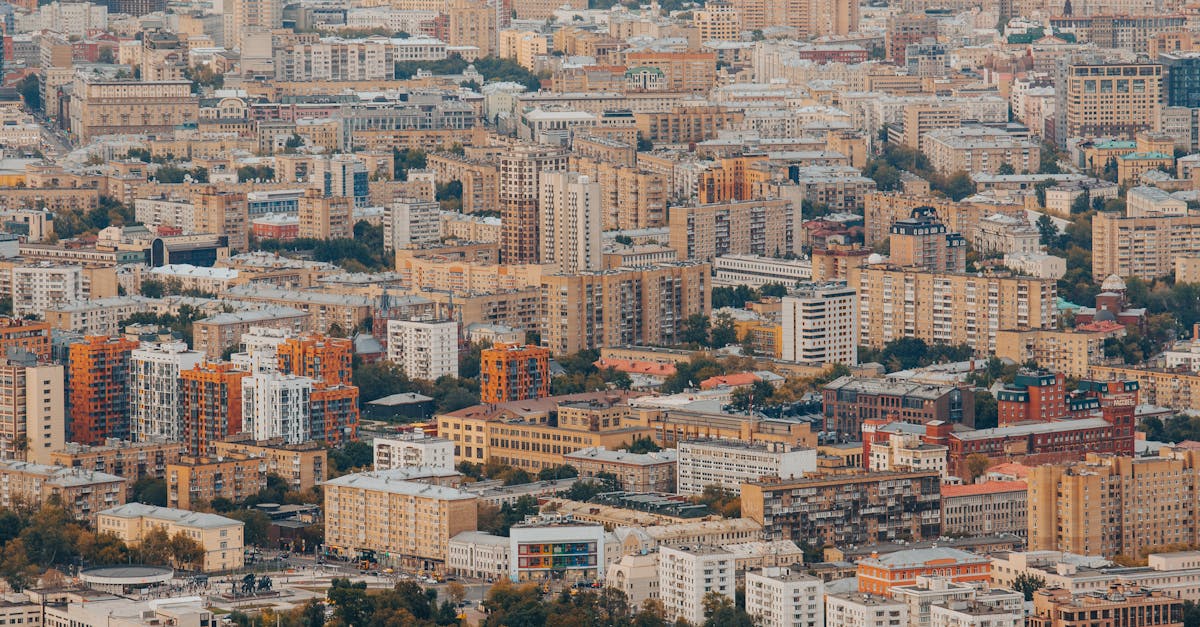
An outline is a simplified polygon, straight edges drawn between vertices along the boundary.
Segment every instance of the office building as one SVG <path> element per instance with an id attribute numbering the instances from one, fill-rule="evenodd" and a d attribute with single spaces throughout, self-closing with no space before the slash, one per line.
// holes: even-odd
<path id="1" fill-rule="evenodd" d="M 176 565 L 191 567 L 205 573 L 233 571 L 244 566 L 244 522 L 209 513 L 201 513 L 137 503 L 130 503 L 98 512 L 96 533 L 111 533 L 125 542 L 127 546 L 136 547 L 150 532 L 161 530 L 171 537 L 181 534 L 194 540 L 203 550 L 203 555 L 194 563 Z"/>
<path id="2" fill-rule="evenodd" d="M 658 571 L 659 587 L 659 598 L 663 607 L 665 620 L 672 621 L 682 619 L 697 624 L 705 621 L 705 598 L 711 593 L 728 598 L 731 603 L 735 594 L 735 567 L 733 554 L 715 546 L 696 546 L 692 547 L 663 547 L 659 549 Z"/>
<path id="3" fill-rule="evenodd" d="M 946 226 L 937 219 L 935 211 L 930 207 L 914 209 L 910 218 L 895 221 L 890 228 L 890 262 L 898 266 L 909 268 L 916 268 L 929 272 L 965 272 L 966 264 L 966 241 L 961 234 L 948 232 Z"/>
<path id="4" fill-rule="evenodd" d="M 215 453 L 213 446 L 214 442 L 243 431 L 242 381 L 250 373 L 237 369 L 233 364 L 204 362 L 180 373 L 180 383 L 184 406 L 183 413 L 183 440 L 186 444 L 190 455 L 211 455 Z"/>
<path id="5" fill-rule="evenodd" d="M 550 393 L 549 350 L 531 345 L 501 344 L 482 350 L 480 354 L 480 398 L 482 403 L 495 403 L 548 397 Z"/>
<path id="6" fill-rule="evenodd" d="M 996 335 L 1000 329 L 1053 329 L 1057 327 L 1055 280 L 997 274 L 966 274 L 912 270 L 888 265 L 874 265 L 861 268 L 851 268 L 849 284 L 858 288 L 860 297 L 861 343 L 877 348 L 900 338 L 913 337 L 932 343 L 970 346 L 979 354 L 992 354 L 996 347 Z"/>
<path id="7" fill-rule="evenodd" d="M 763 538 L 770 540 L 783 539 L 825 545 L 866 544 L 901 539 L 917 540 L 938 537 L 940 533 L 940 476 L 935 472 L 880 472 L 851 471 L 840 473 L 813 474 L 800 479 L 751 482 L 742 484 L 741 499 L 743 516 L 763 525 Z"/>
<path id="8" fill-rule="evenodd" d="M 501 155 L 499 159 L 499 198 L 502 217 L 501 260 L 508 264 L 537 263 L 540 257 L 540 219 L 539 202 L 542 173 L 566 171 L 569 155 L 559 149 L 542 146 L 520 146 Z"/>
<path id="9" fill-rule="evenodd" d="M 397 198 L 390 204 L 385 206 L 385 213 L 383 222 L 385 248 L 395 250 L 413 247 L 420 248 L 429 246 L 440 241 L 441 233 L 441 216 L 439 203 L 431 200 L 421 200 L 410 198 Z"/>
<path id="10" fill-rule="evenodd" d="M 391 478 L 404 470 L 388 471 L 345 475 L 324 483 L 326 547 L 336 555 L 356 556 L 370 550 L 386 564 L 423 570 L 444 571 L 450 539 L 462 532 L 476 530 L 478 496 L 453 488 Z"/>
<path id="11" fill-rule="evenodd" d="M 241 415 L 246 430 L 257 440 L 279 439 L 285 444 L 300 444 L 309 440 L 312 435 L 312 408 L 310 400 L 315 380 L 307 377 L 272 372 L 249 375 L 241 379 Z"/>
<path id="12" fill-rule="evenodd" d="M 442 376 L 458 376 L 458 323 L 454 321 L 416 320 L 389 320 L 387 324 L 387 360 L 398 365 L 409 378 L 433 381 Z"/>
<path id="13" fill-rule="evenodd" d="M 417 431 L 387 438 L 377 437 L 373 439 L 374 470 L 378 471 L 416 467 L 454 470 L 454 443 L 448 439 L 426 435 L 418 429 Z"/>
<path id="14" fill-rule="evenodd" d="M 756 618 L 756 624 L 766 627 L 824 627 L 824 584 L 821 579 L 780 567 L 768 567 L 756 572 L 748 572 L 745 577 L 746 612 Z"/>
<path id="15" fill-rule="evenodd" d="M 41 363 L 35 354 L 17 348 L 9 348 L 7 354 L 0 358 L 0 459 L 26 461 L 38 464 L 49 464 L 51 452 L 62 448 L 65 444 L 64 378 L 62 365 Z"/>
<path id="16" fill-rule="evenodd" d="M 600 200 L 600 186 L 589 177 L 573 172 L 545 172 L 540 177 L 540 262 L 551 267 L 554 272 L 568 274 L 599 270 L 603 268 L 601 237 L 602 226 Z"/>
<path id="17" fill-rule="evenodd" d="M 181 375 L 183 371 L 190 370 L 203 362 L 202 354 L 189 350 L 184 342 L 167 342 L 159 344 L 142 346 L 130 352 L 129 398 L 130 434 L 134 440 L 143 441 L 156 437 L 163 437 L 173 441 L 184 441 L 184 410 L 186 406 Z"/>
<path id="18" fill-rule="evenodd" d="M 740 441 L 706 440 L 693 440 L 678 442 L 678 474 L 677 493 L 688 495 L 700 495 L 708 486 L 715 486 L 730 492 L 738 492 L 743 482 L 777 478 L 788 480 L 797 479 L 817 470 L 817 457 L 815 449 L 794 449 L 780 443 L 754 444 Z"/>
<path id="19" fill-rule="evenodd" d="M 1193 545 L 1197 543 L 1197 529 L 1191 522 L 1197 514 L 1193 505 L 1200 472 L 1196 464 L 1195 452 L 1167 448 L 1157 457 L 1122 457 L 1090 454 L 1081 462 L 1036 467 L 1029 474 L 1029 549 L 1034 550 L 1056 550 L 1089 555 L 1140 557 L 1159 547 Z"/>
<path id="20" fill-rule="evenodd" d="M 0 506 L 11 509 L 19 505 L 38 507 L 55 496 L 72 517 L 78 520 L 92 520 L 99 511 L 124 504 L 126 499 L 126 481 L 123 477 L 77 468 L 65 468 L 19 461 L 0 461 Z"/>
<path id="21" fill-rule="evenodd" d="M 90 445 L 101 444 L 109 438 L 127 439 L 130 434 L 130 419 L 129 396 L 131 354 L 139 342 L 120 337 L 87 336 L 83 341 L 72 343 L 68 349 L 67 371 L 68 401 L 70 422 L 69 441 Z"/>
<path id="22" fill-rule="evenodd" d="M 805 284 L 790 291 L 782 300 L 782 360 L 789 361 L 836 363 L 853 366 L 858 364 L 857 354 L 859 341 L 858 296 L 854 289 L 843 282 L 823 284 Z"/>
<path id="23" fill-rule="evenodd" d="M 853 436 L 862 432 L 865 421 L 894 417 L 903 422 L 923 424 L 935 421 L 974 426 L 974 391 L 970 388 L 921 384 L 899 380 L 856 377 L 848 374 L 831 382 L 822 387 L 825 428 Z"/>
<path id="24" fill-rule="evenodd" d="M 1174 107 L 1200 108 L 1200 55 L 1196 52 L 1181 52 L 1161 53 L 1157 59 L 1163 66 L 1163 76 L 1165 95 L 1165 106 Z"/>

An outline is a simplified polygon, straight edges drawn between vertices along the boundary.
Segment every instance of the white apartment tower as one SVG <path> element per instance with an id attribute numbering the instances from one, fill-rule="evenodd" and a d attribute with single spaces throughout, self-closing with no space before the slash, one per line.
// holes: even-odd
<path id="1" fill-rule="evenodd" d="M 434 380 L 445 375 L 458 376 L 458 323 L 452 320 L 443 321 L 425 320 L 390 320 L 387 327 L 388 341 L 387 359 L 399 365 L 408 378 Z"/>
<path id="2" fill-rule="evenodd" d="M 677 493 L 687 495 L 702 494 L 706 486 L 716 485 L 734 493 L 740 492 L 742 483 L 775 477 L 786 479 L 795 479 L 816 471 L 817 457 L 815 449 L 800 449 L 778 442 L 753 443 L 731 440 L 694 440 L 679 442 L 677 466 Z"/>
<path id="3" fill-rule="evenodd" d="M 682 618 L 694 624 L 700 624 L 705 621 L 703 600 L 711 591 L 734 600 L 736 587 L 734 554 L 717 547 L 703 546 L 674 548 L 664 546 L 659 549 L 658 569 L 660 598 L 667 621 L 673 621 Z"/>
<path id="4" fill-rule="evenodd" d="M 244 429 L 253 434 L 254 440 L 281 439 L 286 444 L 301 444 L 311 439 L 311 410 L 310 397 L 314 380 L 307 377 L 270 372 L 251 375 L 242 379 L 242 412 Z"/>
<path id="5" fill-rule="evenodd" d="M 783 341 L 781 358 L 787 361 L 837 363 L 853 366 L 857 365 L 857 352 L 859 341 L 858 294 L 843 281 L 826 284 L 808 284 L 800 286 L 782 299 L 783 317 L 782 331 Z"/>
<path id="6" fill-rule="evenodd" d="M 157 345 L 147 345 L 132 351 L 130 359 L 130 383 L 129 396 L 131 437 L 136 441 L 146 441 L 155 437 L 163 437 L 170 441 L 182 441 L 184 428 L 183 421 L 184 400 L 181 387 L 180 374 L 197 366 L 205 359 L 202 353 L 190 350 L 184 342 L 165 342 Z"/>
<path id="7" fill-rule="evenodd" d="M 384 225 L 384 246 L 390 249 L 397 250 L 413 247 L 418 248 L 424 245 L 439 241 L 441 234 L 440 204 L 436 201 L 407 198 L 398 198 L 385 208 Z"/>
<path id="8" fill-rule="evenodd" d="M 824 586 L 821 579 L 800 573 L 793 573 L 789 568 L 774 567 L 746 573 L 745 586 L 746 612 L 755 618 L 755 624 L 764 627 L 824 627 Z"/>
<path id="9" fill-rule="evenodd" d="M 43 316 L 46 310 L 88 299 L 89 290 L 82 266 L 57 265 L 48 263 L 29 264 L 12 268 L 11 294 L 13 314 L 17 316 Z"/>
<path id="10" fill-rule="evenodd" d="M 541 175 L 539 191 L 540 205 L 540 249 L 541 263 L 552 266 L 557 273 L 570 274 L 601 270 L 603 266 L 601 238 L 602 220 L 599 183 L 593 181 L 587 176 L 572 172 L 546 172 Z"/>

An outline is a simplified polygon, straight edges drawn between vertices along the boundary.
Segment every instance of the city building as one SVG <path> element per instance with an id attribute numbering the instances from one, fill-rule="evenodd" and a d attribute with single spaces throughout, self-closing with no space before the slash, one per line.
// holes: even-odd
<path id="1" fill-rule="evenodd" d="M 1156 63 L 1079 63 L 1067 66 L 1064 83 L 1058 86 L 1060 113 L 1056 110 L 1056 115 L 1065 125 L 1062 129 L 1056 129 L 1056 138 L 1062 146 L 1070 137 L 1133 137 L 1136 132 L 1148 129 L 1157 117 L 1161 104 L 1163 66 Z"/>
<path id="2" fill-rule="evenodd" d="M 745 285 L 756 288 L 772 283 L 790 285 L 813 281 L 814 262 L 801 259 L 779 259 L 765 256 L 728 254 L 716 257 L 712 261 L 714 274 L 713 284 L 719 286 L 730 286 Z"/>
<path id="3" fill-rule="evenodd" d="M 782 300 L 782 360 L 789 361 L 839 363 L 849 366 L 858 365 L 857 353 L 859 341 L 858 296 L 854 289 L 841 282 L 822 285 L 804 284 L 789 292 Z"/>
<path id="4" fill-rule="evenodd" d="M 59 450 L 51 451 L 49 464 L 69 468 L 76 468 L 124 477 L 130 484 L 144 478 L 164 478 L 167 464 L 177 462 L 186 452 L 186 446 L 180 442 L 170 442 L 160 438 L 151 441 L 139 442 L 110 438 L 97 445 L 91 445 L 68 442 Z"/>
<path id="5" fill-rule="evenodd" d="M 402 468 L 425 467 L 449 470 L 454 470 L 454 443 L 447 439 L 425 435 L 420 429 L 412 432 L 389 438 L 377 437 L 373 439 L 374 470 L 381 471 Z"/>
<path id="6" fill-rule="evenodd" d="M 102 510 L 125 504 L 127 484 L 125 478 L 105 473 L 77 468 L 68 468 L 17 461 L 0 461 L 0 505 L 10 509 L 20 504 L 36 507 L 46 502 L 52 497 L 57 497 L 68 513 L 78 520 L 94 520 L 95 515 Z"/>
<path id="7" fill-rule="evenodd" d="M 961 485 L 943 485 L 942 490 L 942 532 L 948 535 L 968 537 L 1003 533 L 1025 536 L 1028 528 L 1027 515 L 1028 510 L 1027 485 L 1024 481 L 987 481 L 980 483 Z"/>
<path id="8" fill-rule="evenodd" d="M 509 264 L 536 263 L 540 260 L 540 218 L 539 205 L 542 173 L 565 171 L 568 165 L 568 155 L 560 149 L 547 146 L 522 146 L 500 155 L 498 192 L 502 221 L 501 260 Z"/>
<path id="9" fill-rule="evenodd" d="M 815 473 L 800 479 L 751 482 L 742 484 L 741 499 L 743 516 L 763 525 L 762 538 L 769 540 L 784 539 L 822 545 L 867 544 L 898 539 L 918 540 L 940 536 L 940 476 L 935 472 L 870 472 L 858 470 L 835 473 Z"/>
<path id="10" fill-rule="evenodd" d="M 795 572 L 787 568 L 769 567 L 756 572 L 748 572 L 745 577 L 746 612 L 756 618 L 756 624 L 766 627 L 824 627 L 824 584 L 822 580 L 810 575 Z"/>
<path id="11" fill-rule="evenodd" d="M 11 271 L 11 288 L 12 312 L 18 316 L 41 316 L 43 312 L 53 308 L 87 299 L 91 291 L 83 267 L 75 265 L 58 265 L 46 262 L 15 266 Z"/>
<path id="12" fill-rule="evenodd" d="M 898 266 L 916 268 L 931 272 L 964 272 L 966 267 L 966 240 L 958 233 L 949 233 L 945 225 L 937 219 L 935 211 L 931 207 L 915 208 L 911 217 L 895 221 L 890 228 L 890 262 Z"/>
<path id="13" fill-rule="evenodd" d="M 974 391 L 969 387 L 929 385 L 895 379 L 866 378 L 848 375 L 834 380 L 822 387 L 822 401 L 827 429 L 853 436 L 862 432 L 864 422 L 892 417 L 903 422 L 921 424 L 937 421 L 974 426 Z"/>
<path id="14" fill-rule="evenodd" d="M 385 206 L 384 225 L 384 246 L 392 250 L 426 246 L 439 242 L 441 235 L 441 223 L 440 206 L 436 201 L 407 198 L 397 198 L 390 204 Z"/>
<path id="15" fill-rule="evenodd" d="M 1032 140 L 987 126 L 964 126 L 956 128 L 933 129 L 921 138 L 921 146 L 933 168 L 946 175 L 962 172 L 971 173 L 997 173 L 1006 165 L 1018 173 L 1037 172 L 1040 162 L 1040 145 Z"/>
<path id="16" fill-rule="evenodd" d="M 299 444 L 309 441 L 312 436 L 312 405 L 310 401 L 315 381 L 307 377 L 277 372 L 260 372 L 240 378 L 240 417 L 244 424 L 244 429 L 257 440 L 279 439 L 286 444 Z"/>
<path id="17" fill-rule="evenodd" d="M 620 484 L 622 490 L 633 493 L 676 493 L 676 484 L 678 453 L 676 449 L 666 449 L 649 453 L 632 453 L 626 450 L 609 450 L 603 447 L 591 447 L 563 454 L 563 462 L 577 469 L 581 478 L 596 477 L 602 473 L 614 476 Z"/>
<path id="18" fill-rule="evenodd" d="M 512 582 L 543 581 L 553 578 L 568 583 L 579 581 L 598 581 L 604 578 L 606 566 L 605 546 L 606 542 L 604 526 L 596 524 L 577 523 L 571 517 L 550 514 L 527 518 L 524 522 L 512 526 L 509 533 L 509 577 Z"/>
<path id="19" fill-rule="evenodd" d="M 131 351 L 129 359 L 129 410 L 130 434 L 133 440 L 143 441 L 156 437 L 163 437 L 173 441 L 184 441 L 184 412 L 186 405 L 181 374 L 203 363 L 203 354 L 190 350 L 184 342 L 165 342 L 160 344 L 143 345 Z"/>
<path id="20" fill-rule="evenodd" d="M 544 172 L 539 176 L 540 238 L 540 262 L 550 267 L 555 273 L 570 274 L 601 270 L 603 266 L 601 238 L 602 222 L 599 184 L 587 176 L 574 172 Z"/>
<path id="21" fill-rule="evenodd" d="M 354 196 L 330 196 L 317 189 L 307 189 L 304 196 L 299 199 L 298 204 L 299 227 L 298 234 L 300 238 L 329 239 L 353 237 Z"/>
<path id="22" fill-rule="evenodd" d="M 0 459 L 26 461 L 41 464 L 49 464 L 51 452 L 62 448 L 65 443 L 64 377 L 62 365 L 40 362 L 35 354 L 21 349 L 10 347 L 4 357 L 0 357 Z"/>
<path id="23" fill-rule="evenodd" d="M 908 605 L 885 596 L 857 592 L 836 593 L 826 593 L 825 604 L 826 627 L 891 627 L 909 625 Z"/>
<path id="24" fill-rule="evenodd" d="M 668 211 L 669 246 L 676 250 L 680 259 L 706 261 L 725 255 L 754 255 L 766 257 L 802 253 L 801 239 L 797 234 L 802 224 L 801 203 L 782 199 L 731 201 L 696 205 L 686 204 L 671 206 Z"/>
<path id="25" fill-rule="evenodd" d="M 85 142 L 96 136 L 131 133 L 169 133 L 177 126 L 197 122 L 199 115 L 199 99 L 191 90 L 191 80 L 140 81 L 124 80 L 107 80 L 88 74 L 80 74 L 75 77 L 69 102 L 69 128 L 73 137 Z"/>
<path id="26" fill-rule="evenodd" d="M 6 353 L 11 348 L 18 348 L 34 353 L 41 360 L 48 360 L 51 355 L 51 345 L 50 341 L 51 327 L 49 323 L 15 317 L 0 317 L 0 349 Z"/>
<path id="27" fill-rule="evenodd" d="M 177 566 L 191 566 L 205 573 L 234 571 L 244 565 L 244 522 L 209 513 L 201 513 L 137 503 L 129 503 L 97 513 L 96 533 L 110 533 L 117 536 L 129 546 L 137 546 L 149 533 L 161 530 L 171 537 L 181 534 L 194 540 L 203 550 L 203 556 L 195 563 Z"/>
<path id="28" fill-rule="evenodd" d="M 955 583 L 979 585 L 990 581 L 991 562 L 987 557 L 954 548 L 939 547 L 898 551 L 884 555 L 869 557 L 858 562 L 857 570 L 858 588 L 860 592 L 891 597 L 891 589 L 896 586 L 909 586 L 917 584 L 917 577 L 936 575 Z"/>
<path id="29" fill-rule="evenodd" d="M 1112 212 L 1098 212 L 1093 220 L 1093 272 L 1096 277 L 1115 275 L 1122 277 L 1134 276 L 1147 281 L 1173 274 L 1175 270 L 1175 259 L 1200 253 L 1200 215 L 1131 217 Z"/>
<path id="30" fill-rule="evenodd" d="M 458 376 L 458 323 L 452 320 L 388 320 L 387 325 L 387 360 L 398 365 L 409 378 L 433 381 L 443 376 Z"/>
<path id="31" fill-rule="evenodd" d="M 281 477 L 288 481 L 290 489 L 299 492 L 310 490 L 324 481 L 328 473 L 328 452 L 322 442 L 312 441 L 296 445 L 288 445 L 279 440 L 257 441 L 248 434 L 242 433 L 214 443 L 214 455 L 218 457 L 232 457 L 242 455 L 252 458 L 259 458 L 267 463 L 267 472 Z"/>
<path id="32" fill-rule="evenodd" d="M 441 571 L 445 569 L 450 539 L 463 532 L 477 530 L 477 496 L 454 488 L 392 479 L 391 475 L 405 471 L 388 471 L 345 475 L 324 483 L 326 547 L 335 554 L 350 557 L 372 555 L 384 563 L 416 569 Z"/>
<path id="33" fill-rule="evenodd" d="M 1029 421 L 1050 422 L 1063 419 L 1068 416 L 1067 395 L 1065 388 L 1065 376 L 1061 373 L 1056 374 L 1048 371 L 1021 371 L 1015 377 L 1013 383 L 996 392 L 999 425 L 1004 426 Z"/>
<path id="34" fill-rule="evenodd" d="M 203 362 L 192 368 L 182 371 L 179 378 L 183 400 L 183 440 L 187 445 L 189 455 L 214 455 L 213 443 L 243 430 L 242 381 L 250 373 L 236 368 L 233 364 Z"/>
<path id="35" fill-rule="evenodd" d="M 549 350 L 531 345 L 500 344 L 481 350 L 480 355 L 480 400 L 486 404 L 548 397 L 550 393 Z"/>
<path id="36" fill-rule="evenodd" d="M 1116 586 L 1111 589 L 1078 594 L 1060 588 L 1042 589 L 1034 592 L 1033 611 L 1026 623 L 1031 627 L 1078 627 L 1091 620 L 1093 616 L 1104 616 L 1106 622 L 1116 627 L 1128 627 L 1136 623 L 1148 627 L 1180 627 L 1183 623 L 1183 601 L 1161 591 L 1122 586 Z"/>
<path id="37" fill-rule="evenodd" d="M 183 456 L 176 462 L 167 462 L 165 474 L 167 482 L 167 507 L 190 510 L 202 503 L 211 503 L 213 499 L 223 498 L 233 502 L 238 502 L 257 494 L 267 486 L 268 466 L 264 459 L 241 454 L 233 454 L 219 457 L 199 457 Z"/>
<path id="38" fill-rule="evenodd" d="M 664 546 L 659 549 L 658 571 L 659 587 L 659 598 L 664 610 L 664 617 L 669 621 L 681 619 L 698 624 L 705 620 L 705 598 L 711 593 L 726 597 L 732 602 L 735 594 L 735 567 L 733 554 L 715 546 L 673 547 Z"/>
<path id="39" fill-rule="evenodd" d="M 716 486 L 731 492 L 738 492 L 743 482 L 774 478 L 788 480 L 797 479 L 817 470 L 817 455 L 815 449 L 794 449 L 781 443 L 753 444 L 739 441 L 717 440 L 691 440 L 678 442 L 677 473 L 677 493 L 688 495 L 700 495 L 708 486 Z"/>

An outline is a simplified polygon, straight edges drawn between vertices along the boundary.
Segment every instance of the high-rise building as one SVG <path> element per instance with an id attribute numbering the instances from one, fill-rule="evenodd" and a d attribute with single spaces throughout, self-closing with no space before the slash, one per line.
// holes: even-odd
<path id="1" fill-rule="evenodd" d="M 132 351 L 138 347 L 138 342 L 122 337 L 89 336 L 82 341 L 71 344 L 68 349 L 67 381 L 70 422 L 69 440 L 73 442 L 90 445 L 101 445 L 109 438 L 128 439 L 130 434 L 130 361 Z"/>
<path id="2" fill-rule="evenodd" d="M 860 297 L 861 342 L 867 346 L 880 347 L 896 339 L 914 336 L 926 342 L 970 346 L 979 354 L 990 354 L 996 350 L 996 337 L 999 329 L 1053 329 L 1057 327 L 1055 280 L 1002 274 L 983 274 L 930 272 L 889 265 L 872 265 L 860 268 L 851 268 L 849 284 L 858 288 Z"/>
<path id="3" fill-rule="evenodd" d="M 452 320 L 389 320 L 387 326 L 387 359 L 398 365 L 409 378 L 433 381 L 444 375 L 458 376 L 458 323 Z"/>
<path id="4" fill-rule="evenodd" d="M 266 440 L 279 439 L 285 444 L 298 444 L 308 441 L 311 435 L 311 416 L 312 408 L 310 402 L 314 380 L 307 377 L 277 373 L 259 373 L 242 378 L 241 411 L 246 431 L 252 434 L 255 440 Z"/>
<path id="5" fill-rule="evenodd" d="M 352 383 L 352 368 L 353 346 L 351 340 L 324 336 L 317 334 L 305 334 L 298 337 L 286 338 L 274 347 L 279 371 L 286 374 L 308 377 L 329 385 Z"/>
<path id="6" fill-rule="evenodd" d="M 575 275 L 550 275 L 542 277 L 542 341 L 555 355 L 564 355 L 591 348 L 631 345 L 674 345 L 680 342 L 686 318 L 693 313 L 709 313 L 711 306 L 711 283 L 709 265 L 705 263 L 672 263 L 649 267 L 592 272 Z"/>
<path id="7" fill-rule="evenodd" d="M 1200 487 L 1200 470 L 1196 451 L 1167 447 L 1156 457 L 1126 457 L 1089 454 L 1083 462 L 1035 467 L 1029 474 L 1028 550 L 1050 550 L 1109 557 L 1123 555 L 1139 558 L 1159 547 L 1196 545 L 1200 539 L 1200 532 L 1194 523 L 1197 515 L 1195 495 Z"/>
<path id="8" fill-rule="evenodd" d="M 26 461 L 41 464 L 50 464 L 50 453 L 65 446 L 64 378 L 62 365 L 39 363 L 36 355 L 27 351 L 10 348 L 4 357 L 0 359 L 0 459 Z"/>
<path id="9" fill-rule="evenodd" d="M 465 46 L 477 48 L 479 57 L 489 56 L 497 51 L 497 17 L 498 9 L 481 0 L 453 0 L 444 8 L 448 16 L 447 43 L 451 46 Z"/>
<path id="10" fill-rule="evenodd" d="M 419 248 L 439 241 L 441 234 L 440 204 L 432 200 L 421 200 L 410 198 L 398 198 L 385 207 L 384 224 L 384 244 L 386 248 L 395 250 L 413 247 Z"/>
<path id="11" fill-rule="evenodd" d="M 966 264 L 966 241 L 961 234 L 949 232 L 945 225 L 937 219 L 935 211 L 932 207 L 913 209 L 911 218 L 895 221 L 890 228 L 890 261 L 897 266 L 918 268 L 931 272 L 965 272 Z"/>
<path id="12" fill-rule="evenodd" d="M 660 596 L 666 620 L 684 619 L 695 625 L 705 621 L 705 599 L 710 593 L 733 600 L 736 587 L 734 554 L 715 546 L 673 547 L 664 546 L 659 549 L 658 575 Z"/>
<path id="13" fill-rule="evenodd" d="M 501 260 L 507 264 L 535 263 L 539 262 L 540 230 L 539 196 L 542 172 L 564 171 L 569 163 L 567 153 L 558 149 L 545 146 L 522 145 L 500 155 L 499 190 L 500 210 L 502 214 Z"/>
<path id="14" fill-rule="evenodd" d="M 531 345 L 524 346 L 500 344 L 482 350 L 480 356 L 480 398 L 482 403 L 498 403 L 510 401 L 543 398 L 550 395 L 549 350 Z"/>
<path id="15" fill-rule="evenodd" d="M 143 346 L 133 350 L 130 355 L 130 376 L 129 393 L 131 437 L 139 442 L 158 436 L 173 441 L 182 441 L 184 436 L 184 413 L 185 403 L 181 373 L 202 363 L 204 357 L 201 353 L 189 350 L 184 342 L 165 342 L 160 344 Z"/>
<path id="16" fill-rule="evenodd" d="M 789 292 L 782 300 L 783 317 L 782 330 L 782 359 L 789 361 L 839 363 L 851 366 L 858 365 L 857 354 L 859 341 L 858 296 L 855 290 L 841 281 L 823 285 L 807 284 Z"/>
<path id="17" fill-rule="evenodd" d="M 348 196 L 328 196 L 315 189 L 308 189 L 298 201 L 299 229 L 299 237 L 319 239 L 349 238 L 353 236 L 354 199 Z"/>
<path id="18" fill-rule="evenodd" d="M 1158 55 L 1158 60 L 1163 64 L 1163 79 L 1165 83 L 1165 106 L 1177 107 L 1200 108 L 1200 53 L 1194 52 L 1172 52 Z"/>
<path id="19" fill-rule="evenodd" d="M 322 440 L 330 446 L 336 446 L 358 438 L 357 432 L 360 416 L 358 404 L 360 390 L 355 386 L 340 384 L 333 385 L 315 382 L 310 398 L 311 426 L 310 430 L 312 439 Z"/>
<path id="20" fill-rule="evenodd" d="M 885 48 L 887 56 L 894 64 L 903 66 L 906 62 L 906 48 L 909 44 L 918 43 L 928 39 L 936 40 L 938 32 L 936 19 L 923 13 L 901 13 L 888 17 L 885 38 Z"/>
<path id="21" fill-rule="evenodd" d="M 225 45 L 231 48 L 241 48 L 247 35 L 258 32 L 266 32 L 281 26 L 282 12 L 282 5 L 276 0 L 225 0 Z"/>
<path id="22" fill-rule="evenodd" d="M 337 198 L 351 198 L 353 208 L 366 207 L 369 191 L 369 173 L 363 161 L 355 155 L 347 154 L 339 154 L 331 157 L 314 159 L 311 166 L 310 178 L 326 196 Z"/>
<path id="23" fill-rule="evenodd" d="M 776 26 L 784 26 L 796 29 L 800 38 L 808 38 L 826 35 L 845 35 L 857 30 L 860 12 L 857 2 L 846 0 L 733 0 L 732 4 L 741 16 L 741 30 L 760 30 Z"/>
<path id="24" fill-rule="evenodd" d="M 229 191 L 218 191 L 214 188 L 205 190 L 193 196 L 193 228 L 195 233 L 205 233 L 226 236 L 229 247 L 243 251 L 248 250 L 250 226 L 246 193 Z"/>
<path id="25" fill-rule="evenodd" d="M 184 439 L 190 455 L 212 455 L 214 442 L 242 431 L 243 424 L 242 405 L 242 380 L 250 373 L 237 369 L 233 364 L 204 362 L 190 369 L 184 370 L 180 375 L 184 405 Z"/>
<path id="26" fill-rule="evenodd" d="M 1137 132 L 1151 128 L 1161 108 L 1162 66 L 1156 63 L 1080 63 L 1067 66 L 1065 85 L 1057 85 L 1065 112 L 1065 128 L 1056 129 L 1056 138 L 1061 145 L 1067 138 L 1090 137 L 1133 137 Z"/>
<path id="27" fill-rule="evenodd" d="M 550 266 L 557 272 L 568 274 L 600 270 L 603 266 L 601 235 L 602 227 L 600 199 L 600 185 L 589 177 L 573 172 L 546 172 L 540 176 L 540 262 Z"/>

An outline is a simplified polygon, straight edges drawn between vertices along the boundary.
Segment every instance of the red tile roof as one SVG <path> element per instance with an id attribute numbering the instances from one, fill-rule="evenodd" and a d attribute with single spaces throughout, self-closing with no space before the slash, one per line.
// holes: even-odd
<path id="1" fill-rule="evenodd" d="M 941 491 L 943 498 L 972 496 L 1005 492 L 1025 491 L 1028 485 L 1023 481 L 990 481 L 977 484 L 955 485 L 942 486 Z"/>

